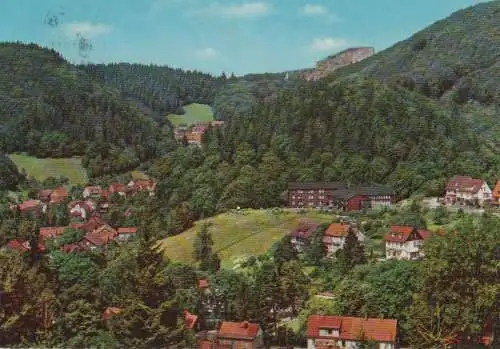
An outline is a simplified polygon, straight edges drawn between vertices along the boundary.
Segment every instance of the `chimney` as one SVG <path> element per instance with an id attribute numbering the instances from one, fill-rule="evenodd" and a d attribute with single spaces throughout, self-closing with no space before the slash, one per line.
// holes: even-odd
<path id="1" fill-rule="evenodd" d="M 241 327 L 247 329 L 249 325 L 248 321 L 244 321 L 243 320 L 242 325 Z"/>

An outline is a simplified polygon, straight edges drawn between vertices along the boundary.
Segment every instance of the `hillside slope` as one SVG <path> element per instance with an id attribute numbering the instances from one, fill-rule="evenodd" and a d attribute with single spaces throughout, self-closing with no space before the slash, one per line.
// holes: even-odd
<path id="1" fill-rule="evenodd" d="M 164 66 L 122 63 L 115 64 L 104 64 L 79 66 L 79 68 L 85 70 L 99 82 L 117 88 L 127 97 L 136 101 L 139 105 L 148 106 L 154 113 L 163 114 L 173 113 L 182 114 L 182 106 L 192 103 L 212 104 L 219 87 L 226 80 L 225 76 L 217 77 L 202 72 L 177 69 Z"/>
<path id="2" fill-rule="evenodd" d="M 139 163 L 153 157 L 161 147 L 161 141 L 165 139 L 154 121 L 146 117 L 133 105 L 125 101 L 118 90 L 96 83 L 85 73 L 67 62 L 56 52 L 33 44 L 27 45 L 19 43 L 1 43 L 0 48 L 0 118 L 3 122 L 0 126 L 0 151 L 9 152 L 23 152 L 40 157 L 60 157 L 84 156 L 83 163 L 92 175 L 116 172 L 136 167 Z"/>
<path id="3" fill-rule="evenodd" d="M 471 100 L 484 104 L 492 104 L 500 102 L 500 35 L 500 0 L 479 4 L 456 12 L 413 35 L 409 38 L 354 65 L 340 69 L 332 75 L 338 78 L 358 76 L 376 78 L 380 80 L 394 82 L 411 90 L 416 90 L 428 97 L 462 104 Z"/>

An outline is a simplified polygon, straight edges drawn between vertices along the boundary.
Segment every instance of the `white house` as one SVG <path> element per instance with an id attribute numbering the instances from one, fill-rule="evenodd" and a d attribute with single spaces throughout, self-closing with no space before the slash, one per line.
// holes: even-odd
<path id="1" fill-rule="evenodd" d="M 349 224 L 337 223 L 331 223 L 323 235 L 323 241 L 325 248 L 327 256 L 333 256 L 337 250 L 342 249 L 345 242 L 345 238 L 350 229 L 353 229 L 357 237 L 360 242 L 365 242 L 365 235 L 360 231 L 356 228 Z"/>
<path id="2" fill-rule="evenodd" d="M 411 260 L 419 259 L 423 257 L 423 252 L 422 248 L 423 242 L 427 238 L 432 234 L 428 231 L 424 230 L 419 230 L 413 227 L 407 226 L 391 226 L 389 232 L 384 237 L 386 252 L 386 259 Z"/>
<path id="3" fill-rule="evenodd" d="M 352 317 L 330 316 L 312 315 L 308 318 L 306 335 L 307 341 L 307 349 L 322 349 L 326 348 L 343 349 L 358 349 L 360 342 L 367 340 L 374 341 L 378 344 L 378 349 L 395 349 L 397 344 L 397 320 L 389 319 L 363 318 Z"/>
<path id="4" fill-rule="evenodd" d="M 470 201 L 477 201 L 481 204 L 487 200 L 491 200 L 492 196 L 492 191 L 486 182 L 480 179 L 475 179 L 465 176 L 454 176 L 447 183 L 445 195 L 445 202 L 452 203 Z"/>

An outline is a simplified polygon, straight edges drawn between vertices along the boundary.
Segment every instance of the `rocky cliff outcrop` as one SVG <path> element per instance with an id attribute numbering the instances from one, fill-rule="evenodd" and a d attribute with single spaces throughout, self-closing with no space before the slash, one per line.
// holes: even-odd
<path id="1" fill-rule="evenodd" d="M 373 47 L 360 47 L 356 48 L 350 48 L 317 62 L 316 67 L 310 72 L 305 72 L 303 75 L 304 79 L 308 81 L 321 79 L 330 73 L 344 66 L 356 63 L 373 55 L 375 51 Z"/>

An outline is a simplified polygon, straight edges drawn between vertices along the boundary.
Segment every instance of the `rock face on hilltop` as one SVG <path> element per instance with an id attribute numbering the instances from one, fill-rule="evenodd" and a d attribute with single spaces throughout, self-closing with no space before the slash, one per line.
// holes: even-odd
<path id="1" fill-rule="evenodd" d="M 344 66 L 356 63 L 373 55 L 375 51 L 373 47 L 360 47 L 356 48 L 350 48 L 343 51 L 337 54 L 328 57 L 318 62 L 317 63 L 315 68 L 310 72 L 306 72 L 303 76 L 305 80 L 309 81 L 314 80 L 318 80 L 326 76 L 330 73 Z"/>

